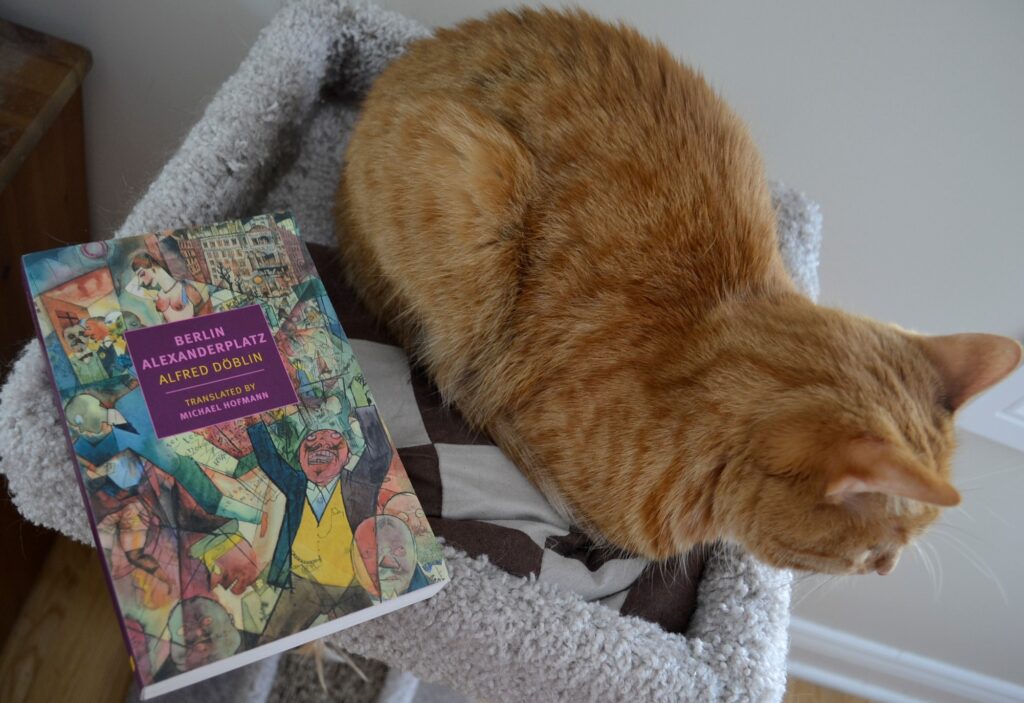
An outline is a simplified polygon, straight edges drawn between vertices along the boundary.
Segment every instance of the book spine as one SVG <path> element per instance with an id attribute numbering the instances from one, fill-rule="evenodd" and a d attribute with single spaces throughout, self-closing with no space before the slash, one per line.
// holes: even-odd
<path id="1" fill-rule="evenodd" d="M 134 659 L 134 653 L 121 608 L 103 549 L 94 515 L 76 455 L 73 442 L 61 402 L 61 398 L 37 315 L 25 265 L 24 257 L 21 266 L 23 288 L 27 296 L 37 339 L 42 349 L 42 353 L 45 359 L 51 388 L 70 456 L 73 469 L 87 515 L 97 554 L 112 601 L 129 658 L 129 666 L 140 691 L 145 687 Z"/>

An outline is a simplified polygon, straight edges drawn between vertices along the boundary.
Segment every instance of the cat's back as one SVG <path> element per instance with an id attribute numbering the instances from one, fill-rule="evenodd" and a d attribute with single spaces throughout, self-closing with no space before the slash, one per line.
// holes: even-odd
<path id="1" fill-rule="evenodd" d="M 386 126 L 398 111 L 419 109 L 424 103 L 459 105 L 474 118 L 493 121 L 519 145 L 530 162 L 532 182 L 527 227 L 545 232 L 543 242 L 534 241 L 534 263 L 564 265 L 555 253 L 566 237 L 576 246 L 583 231 L 596 250 L 603 246 L 618 249 L 614 267 L 621 268 L 623 257 L 670 254 L 682 270 L 665 271 L 678 282 L 708 270 L 708 280 L 723 280 L 723 271 L 714 271 L 716 257 L 705 254 L 700 266 L 680 255 L 680 247 L 706 252 L 708 235 L 730 234 L 717 244 L 734 247 L 717 261 L 771 259 L 774 251 L 774 220 L 760 159 L 743 123 L 696 72 L 680 64 L 666 49 L 625 26 L 609 24 L 581 11 L 524 10 L 503 12 L 438 31 L 434 38 L 418 42 L 382 74 L 366 102 L 364 121 Z M 648 266 L 647 261 L 631 259 L 635 265 Z"/>
<path id="2" fill-rule="evenodd" d="M 608 24 L 579 11 L 519 10 L 461 24 L 413 45 L 381 75 L 368 95 L 349 147 L 341 200 L 342 249 L 357 285 L 385 318 L 412 321 L 397 331 L 433 366 L 438 385 L 472 383 L 502 367 L 488 351 L 501 348 L 522 359 L 528 346 L 563 350 L 563 360 L 548 359 L 551 371 L 588 349 L 573 329 L 630 344 L 651 331 L 642 326 L 672 311 L 685 326 L 730 292 L 776 286 L 785 278 L 776 252 L 774 217 L 759 157 L 744 125 L 698 75 L 631 28 Z"/>

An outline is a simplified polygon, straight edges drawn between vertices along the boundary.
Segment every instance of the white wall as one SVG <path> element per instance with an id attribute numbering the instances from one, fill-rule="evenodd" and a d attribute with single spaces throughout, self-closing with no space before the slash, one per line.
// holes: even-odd
<path id="1" fill-rule="evenodd" d="M 824 302 L 928 332 L 989 331 L 1020 337 L 1024 334 L 1024 278 L 1016 268 L 1024 262 L 1024 77 L 1024 3 L 918 0 L 835 3 L 812 0 L 703 2 L 590 0 L 581 4 L 609 18 L 623 18 L 668 44 L 681 58 L 700 67 L 751 125 L 773 176 L 803 189 L 823 204 L 825 236 L 821 273 Z M 280 0 L 144 3 L 127 0 L 4 0 L 3 16 L 79 42 L 92 49 L 96 65 L 86 84 L 87 147 L 94 234 L 108 236 L 277 7 Z M 929 537 L 941 556 L 943 583 L 938 593 L 920 561 L 910 556 L 891 576 L 847 579 L 808 595 L 795 609 L 808 620 L 1024 685 L 1024 509 L 1024 456 L 981 439 L 965 436 L 955 469 L 966 498 L 962 509 L 948 514 L 941 530 L 967 545 L 984 567 L 978 569 L 944 536 Z M 431 24 L 447 23 L 504 5 L 490 0 L 385 0 L 385 5 Z"/>

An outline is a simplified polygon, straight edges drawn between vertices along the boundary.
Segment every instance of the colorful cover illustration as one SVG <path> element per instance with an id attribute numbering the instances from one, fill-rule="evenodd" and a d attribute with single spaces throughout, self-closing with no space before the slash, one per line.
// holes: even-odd
<path id="1" fill-rule="evenodd" d="M 289 214 L 274 214 L 212 225 L 67 247 L 24 256 L 23 268 L 99 548 L 103 555 L 143 697 L 157 695 L 425 598 L 439 590 L 448 579 L 445 563 L 336 314 Z"/>

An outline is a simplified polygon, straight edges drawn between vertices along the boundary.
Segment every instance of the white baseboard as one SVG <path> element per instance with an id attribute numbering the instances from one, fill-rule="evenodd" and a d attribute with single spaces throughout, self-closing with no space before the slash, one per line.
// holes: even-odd
<path id="1" fill-rule="evenodd" d="M 795 677 L 817 684 L 883 703 L 1021 703 L 1024 699 L 1024 686 L 1019 685 L 904 651 L 794 617 L 790 629 L 790 644 L 789 673 Z"/>

